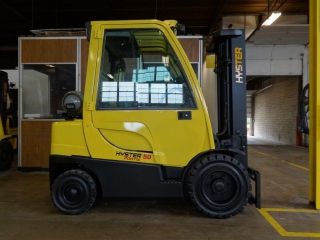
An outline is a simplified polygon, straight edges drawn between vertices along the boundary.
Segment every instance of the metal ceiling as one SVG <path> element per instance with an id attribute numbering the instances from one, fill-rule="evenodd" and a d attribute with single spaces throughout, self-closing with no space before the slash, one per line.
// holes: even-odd
<path id="1" fill-rule="evenodd" d="M 37 29 L 60 28 L 83 28 L 86 21 L 95 20 L 128 19 L 175 19 L 185 24 L 188 33 L 206 35 L 220 27 L 222 16 L 239 15 L 254 15 L 262 17 L 268 12 L 268 0 L 158 0 L 123 0 L 119 1 L 101 0 L 93 0 L 89 1 L 79 0 L 57 0 L 53 1 L 43 0 L 0 0 L 0 25 L 1 29 L 0 38 L 0 68 L 12 68 L 17 65 L 17 37 L 23 35 L 30 35 L 30 29 Z M 271 10 L 281 10 L 284 15 L 308 15 L 308 0 L 269 0 Z"/>

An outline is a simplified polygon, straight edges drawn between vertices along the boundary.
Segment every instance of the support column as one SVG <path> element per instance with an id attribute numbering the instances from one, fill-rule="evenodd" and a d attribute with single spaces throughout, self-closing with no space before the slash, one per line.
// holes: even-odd
<path id="1" fill-rule="evenodd" d="M 310 79 L 309 80 L 310 86 L 309 90 L 310 96 L 309 102 L 310 106 L 310 131 L 309 138 L 310 136 L 309 153 L 310 181 L 309 201 L 315 204 L 315 209 L 320 209 L 320 0 L 309 0 L 309 4 L 310 18 L 309 20 L 310 32 L 309 40 L 310 44 L 310 53 L 309 57 L 310 61 L 309 74 Z"/>

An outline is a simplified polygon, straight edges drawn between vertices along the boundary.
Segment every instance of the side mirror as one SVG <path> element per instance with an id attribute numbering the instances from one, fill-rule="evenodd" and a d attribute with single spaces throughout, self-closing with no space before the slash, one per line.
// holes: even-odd
<path id="1" fill-rule="evenodd" d="M 70 91 L 65 94 L 62 100 L 62 107 L 65 112 L 65 114 L 64 115 L 67 120 L 81 117 L 82 113 L 82 109 L 83 99 L 82 93 L 75 91 Z"/>
<path id="2" fill-rule="evenodd" d="M 215 68 L 216 60 L 216 55 L 207 55 L 205 60 L 206 62 L 206 68 Z"/>

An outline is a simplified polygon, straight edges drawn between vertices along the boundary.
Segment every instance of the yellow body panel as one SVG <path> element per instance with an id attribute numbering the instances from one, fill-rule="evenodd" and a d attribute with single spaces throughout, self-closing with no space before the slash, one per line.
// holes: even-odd
<path id="1" fill-rule="evenodd" d="M 148 128 L 144 124 L 137 122 L 111 122 L 109 120 L 105 129 L 104 126 L 97 127 L 100 131 L 104 138 L 112 144 L 120 148 L 130 150 L 136 150 L 138 149 L 144 151 L 152 151 L 152 137 L 150 132 Z M 123 141 L 124 138 L 127 141 Z"/>
<path id="2" fill-rule="evenodd" d="M 310 97 L 309 101 L 310 107 L 310 153 L 309 157 L 310 167 L 310 185 L 309 198 L 310 202 L 315 204 L 316 209 L 320 209 L 320 138 L 319 140 L 320 132 L 320 4 L 318 0 L 310 0 L 310 52 L 310 70 L 309 68 L 310 76 L 310 91 Z"/>
<path id="3" fill-rule="evenodd" d="M 90 137 L 92 137 L 92 148 L 89 147 L 92 157 L 102 159 L 113 159 L 116 153 L 110 149 L 107 150 L 109 143 L 103 138 L 99 137 L 100 135 L 99 130 L 103 129 L 103 125 L 108 126 L 110 121 L 120 123 L 126 118 L 127 123 L 133 123 L 138 119 L 148 126 L 148 128 L 152 134 L 152 138 L 146 139 L 151 146 L 154 157 L 154 162 L 150 162 L 150 159 L 141 160 L 142 162 L 149 163 L 154 163 L 172 166 L 185 166 L 193 157 L 202 152 L 211 149 L 206 138 L 206 127 L 202 112 L 198 110 L 192 111 L 192 115 L 193 121 L 178 121 L 176 111 L 172 110 L 162 110 L 158 111 L 152 110 L 140 110 L 138 111 L 132 110 L 130 114 L 125 111 L 119 111 L 117 112 L 108 110 L 108 112 L 104 111 L 96 111 L 95 116 L 94 125 L 92 129 L 88 129 L 92 131 L 86 133 Z M 141 147 L 138 149 L 131 148 L 127 145 L 130 138 L 130 132 L 134 132 L 134 128 L 129 131 L 123 132 L 122 136 L 113 147 L 121 145 L 128 147 L 119 148 L 116 151 L 127 150 L 142 150 Z"/>
<path id="4" fill-rule="evenodd" d="M 65 155 L 68 156 L 74 155 L 83 156 L 89 156 L 88 150 L 86 144 L 85 138 L 83 133 L 82 120 L 73 120 L 75 121 L 57 122 L 53 123 L 52 127 L 51 150 L 51 154 Z"/>
<path id="5" fill-rule="evenodd" d="M 149 163 L 181 167 L 186 166 L 191 159 L 200 153 L 214 148 L 213 136 L 209 116 L 198 80 L 190 63 L 182 47 L 171 29 L 172 22 L 164 22 L 156 20 L 134 20 L 132 21 L 107 21 L 91 22 L 91 33 L 84 98 L 83 109 L 83 135 L 70 131 L 80 131 L 80 124 L 77 130 L 66 127 L 58 134 L 54 132 L 61 126 L 72 125 L 72 122 L 56 123 L 53 127 L 53 145 L 51 154 L 70 155 L 83 155 L 81 148 L 66 147 L 75 137 L 84 139 L 88 150 L 87 154 L 91 157 L 97 159 L 116 160 Z M 173 109 L 115 110 L 110 109 L 102 110 L 96 110 L 96 106 L 103 42 L 104 31 L 110 29 L 158 29 L 164 34 L 178 58 L 188 80 L 197 107 L 193 109 Z M 192 112 L 192 120 L 178 120 L 177 115 L 180 110 L 187 110 Z M 68 140 L 64 140 L 64 136 L 70 136 Z M 62 140 L 65 144 L 61 144 Z"/>

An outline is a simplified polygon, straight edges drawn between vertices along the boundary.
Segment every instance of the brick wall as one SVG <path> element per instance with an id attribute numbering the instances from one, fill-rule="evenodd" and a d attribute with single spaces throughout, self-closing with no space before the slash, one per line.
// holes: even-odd
<path id="1" fill-rule="evenodd" d="M 296 145 L 296 130 L 297 126 L 296 121 L 298 110 L 298 92 L 300 77 L 274 77 L 272 80 L 272 85 L 273 86 L 254 96 L 254 136 L 277 142 L 283 144 Z"/>

